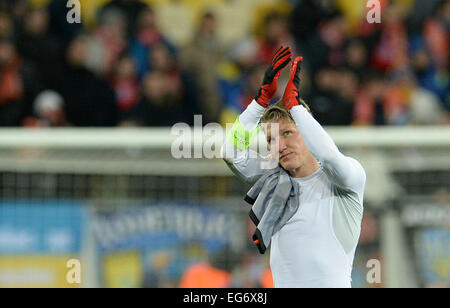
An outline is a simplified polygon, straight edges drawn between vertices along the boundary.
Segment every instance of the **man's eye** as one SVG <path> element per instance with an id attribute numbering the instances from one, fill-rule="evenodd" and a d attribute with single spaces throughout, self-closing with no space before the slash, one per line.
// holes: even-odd
<path id="1" fill-rule="evenodd" d="M 286 137 L 287 136 L 291 135 L 291 131 L 286 131 L 283 133 Z"/>

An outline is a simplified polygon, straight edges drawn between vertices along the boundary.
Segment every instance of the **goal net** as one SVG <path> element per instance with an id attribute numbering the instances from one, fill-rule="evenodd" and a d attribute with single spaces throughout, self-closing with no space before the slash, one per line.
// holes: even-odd
<path id="1" fill-rule="evenodd" d="M 0 287 L 29 286 L 60 287 L 179 287 L 187 271 L 201 263 L 228 272 L 233 287 L 267 287 L 268 254 L 260 256 L 250 239 L 254 229 L 248 218 L 249 206 L 242 200 L 250 185 L 235 178 L 220 158 L 174 158 L 171 151 L 175 138 L 169 128 L 156 129 L 78 129 L 38 130 L 4 129 L 0 131 Z M 448 286 L 450 281 L 450 129 L 445 127 L 375 128 L 340 128 L 328 127 L 328 131 L 342 152 L 359 160 L 366 170 L 365 212 L 360 240 L 355 259 L 352 281 L 353 287 L 415 287 Z M 68 260 L 79 259 L 81 266 L 81 284 L 68 280 Z M 377 273 L 377 264 L 381 266 L 381 272 Z"/>

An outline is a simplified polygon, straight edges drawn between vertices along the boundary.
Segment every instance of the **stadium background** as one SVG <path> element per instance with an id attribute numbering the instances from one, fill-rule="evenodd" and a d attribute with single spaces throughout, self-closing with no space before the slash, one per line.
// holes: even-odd
<path id="1" fill-rule="evenodd" d="M 67 24 L 67 0 L 0 1 L 0 126 L 5 127 L 0 130 L 0 287 L 22 286 L 65 287 L 164 287 L 193 286 L 195 273 L 207 275 L 209 286 L 269 287 L 268 255 L 260 256 L 250 241 L 253 227 L 247 218 L 248 207 L 241 200 L 249 186 L 235 179 L 220 159 L 174 159 L 171 154 L 172 135 L 169 127 L 178 122 L 194 125 L 194 114 L 201 114 L 203 123 L 230 123 L 245 107 L 257 91 L 266 65 L 276 47 L 284 43 L 305 57 L 302 73 L 302 95 L 311 106 L 314 116 L 325 126 L 343 152 L 360 159 L 368 175 L 363 226 L 353 274 L 353 287 L 448 287 L 450 283 L 450 154 L 448 62 L 449 1 L 402 0 L 382 1 L 381 24 L 368 24 L 366 1 L 336 0 L 311 1 L 305 0 L 177 0 L 128 1 L 80 0 L 82 24 Z M 80 258 L 82 266 L 82 285 L 69 285 L 66 281 L 66 261 L 72 258 Z M 367 283 L 369 259 L 378 259 L 382 266 L 381 283 Z M 284 73 L 280 82 L 281 91 L 286 80 Z"/>

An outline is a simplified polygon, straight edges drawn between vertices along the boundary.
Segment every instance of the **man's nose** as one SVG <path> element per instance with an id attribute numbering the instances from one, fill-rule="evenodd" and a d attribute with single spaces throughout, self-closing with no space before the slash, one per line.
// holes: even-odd
<path id="1" fill-rule="evenodd" d="M 278 148 L 279 153 L 281 153 L 285 150 L 286 150 L 287 147 L 286 144 L 282 138 L 280 138 L 278 143 L 279 149 Z"/>

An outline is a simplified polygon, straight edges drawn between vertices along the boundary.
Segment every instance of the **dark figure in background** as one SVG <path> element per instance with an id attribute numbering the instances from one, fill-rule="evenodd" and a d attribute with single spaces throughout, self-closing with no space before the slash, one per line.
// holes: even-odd
<path id="1" fill-rule="evenodd" d="M 318 70 L 314 78 L 315 88 L 313 95 L 310 97 L 311 103 L 311 110 L 318 122 L 323 125 L 350 125 L 352 121 L 353 102 L 357 94 L 358 88 L 358 81 L 356 75 L 349 70 L 345 69 L 337 69 L 330 67 L 325 67 Z"/>
<path id="2" fill-rule="evenodd" d="M 141 98 L 135 107 L 130 110 L 124 117 L 124 119 L 121 124 L 123 126 L 169 126 L 183 121 L 182 107 L 179 100 L 178 101 L 172 92 L 166 87 L 163 74 L 159 72 L 153 72 L 147 74 L 142 81 Z"/>
<path id="3" fill-rule="evenodd" d="M 299 52 L 295 47 L 294 38 L 289 31 L 288 20 L 286 16 L 277 12 L 271 12 L 265 18 L 264 23 L 263 38 L 259 41 L 258 52 L 258 56 L 264 64 L 271 63 L 273 53 L 279 48 L 277 47 L 283 45 L 286 46 L 292 46 L 294 54 L 299 54 Z"/>
<path id="4" fill-rule="evenodd" d="M 305 54 L 309 60 L 310 69 L 314 75 L 317 69 L 325 65 L 331 66 L 336 68 L 344 64 L 344 50 L 346 41 L 345 30 L 345 20 L 343 16 L 336 12 L 322 21 L 318 26 L 317 35 L 312 37 L 308 42 L 307 46 L 305 46 Z"/>
<path id="5" fill-rule="evenodd" d="M 223 249 L 209 256 L 204 260 L 193 264 L 186 269 L 180 280 L 179 287 L 182 288 L 226 288 L 235 287 L 233 284 L 233 278 L 232 274 L 239 264 L 241 258 L 241 254 L 227 249 Z"/>
<path id="6" fill-rule="evenodd" d="M 8 13 L 7 12 L 0 9 L 0 38 L 9 38 L 11 39 L 15 37 L 15 33 L 13 17 Z"/>
<path id="7" fill-rule="evenodd" d="M 195 89 L 198 94 L 199 106 L 204 117 L 204 122 L 217 122 L 219 118 L 223 103 L 218 94 L 219 92 L 216 66 L 223 58 L 224 53 L 223 46 L 217 35 L 217 23 L 215 15 L 207 11 L 202 17 L 200 24 L 193 38 L 184 49 L 181 55 L 181 62 L 183 67 L 186 71 L 190 80 L 195 80 Z"/>
<path id="8" fill-rule="evenodd" d="M 354 123 L 358 125 L 374 125 L 379 126 L 388 124 L 387 113 L 387 107 L 388 107 L 386 95 L 386 89 L 388 85 L 384 78 L 383 74 L 376 72 L 370 72 L 365 78 L 359 93 L 355 101 L 354 118 Z"/>
<path id="9" fill-rule="evenodd" d="M 34 97 L 40 92 L 41 88 L 38 82 L 38 77 L 31 63 L 28 63 L 16 53 L 16 49 L 14 43 L 10 40 L 0 38 L 0 126 L 21 126 L 23 120 L 27 115 L 31 113 L 32 105 Z"/>
<path id="10" fill-rule="evenodd" d="M 122 125 L 147 126 L 170 126 L 179 122 L 183 122 L 189 125 L 193 124 L 194 115 L 197 109 L 194 91 L 192 91 L 192 87 L 181 68 L 179 67 L 175 56 L 164 43 L 157 43 L 149 52 L 149 59 L 152 69 L 143 76 L 141 87 L 141 100 L 124 116 Z"/>
<path id="11" fill-rule="evenodd" d="M 28 117 L 24 119 L 23 124 L 24 127 L 65 127 L 71 125 L 66 120 L 64 108 L 64 102 L 62 97 L 56 92 L 49 90 L 45 90 L 38 95 L 34 101 L 33 106 L 33 115 Z"/>
<path id="12" fill-rule="evenodd" d="M 111 83 L 115 91 L 116 95 L 116 107 L 119 113 L 119 118 L 128 111 L 135 106 L 139 98 L 139 83 L 136 71 L 137 71 L 136 64 L 135 60 L 129 55 L 125 53 L 118 61 L 115 68 L 114 74 L 112 78 Z"/>
<path id="13" fill-rule="evenodd" d="M 23 28 L 19 36 L 17 47 L 20 54 L 34 63 L 39 74 L 42 85 L 45 88 L 53 88 L 57 79 L 58 79 L 56 68 L 58 64 L 62 59 L 62 47 L 59 41 L 48 32 L 49 22 L 49 13 L 44 9 L 36 9 L 28 11 L 24 20 Z"/>
<path id="14" fill-rule="evenodd" d="M 363 40 L 353 39 L 347 42 L 345 50 L 345 62 L 344 66 L 353 72 L 357 76 L 359 81 L 362 81 L 365 72 L 368 64 L 368 60 L 369 52 L 365 46 Z"/>
<path id="15" fill-rule="evenodd" d="M 136 22 L 136 28 L 134 31 L 130 41 L 129 51 L 137 63 L 137 68 L 138 78 L 141 79 L 153 66 L 150 57 L 153 49 L 161 44 L 165 45 L 173 55 L 178 51 L 167 38 L 159 27 L 157 22 L 155 13 L 150 7 L 141 11 L 138 16 Z"/>
<path id="16" fill-rule="evenodd" d="M 61 42 L 68 43 L 74 39 L 78 35 L 82 32 L 83 28 L 82 23 L 67 23 L 67 15 L 70 9 L 71 8 L 67 8 L 67 1 L 56 0 L 52 0 L 48 6 L 48 11 L 50 18 L 50 33 L 58 38 Z"/>
<path id="17" fill-rule="evenodd" d="M 120 10 L 124 14 L 125 14 L 128 26 L 128 37 L 133 36 L 136 30 L 137 23 L 138 17 L 144 10 L 149 9 L 148 5 L 138 0 L 113 0 L 108 3 L 103 7 L 99 10 L 99 17 L 106 11 L 110 9 L 116 9 Z"/>
<path id="18" fill-rule="evenodd" d="M 296 3 L 298 3 L 293 10 L 289 19 L 291 32 L 295 37 L 298 44 L 302 46 L 314 36 L 317 35 L 315 31 L 323 18 L 330 15 L 335 10 L 335 6 L 333 0 L 324 0 L 320 1 L 314 0 L 303 0 Z"/>
<path id="19" fill-rule="evenodd" d="M 65 54 L 65 60 L 60 75 L 59 82 L 56 89 L 62 96 L 65 102 L 65 107 L 68 121 L 76 126 L 92 127 L 99 126 L 114 126 L 117 120 L 114 91 L 105 81 L 99 78 L 85 67 L 85 62 L 89 41 L 89 37 L 85 35 L 80 35 L 70 43 Z"/>

